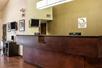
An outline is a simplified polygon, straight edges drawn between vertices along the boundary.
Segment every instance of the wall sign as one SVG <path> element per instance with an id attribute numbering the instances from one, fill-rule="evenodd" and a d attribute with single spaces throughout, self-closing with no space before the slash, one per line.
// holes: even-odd
<path id="1" fill-rule="evenodd" d="M 78 28 L 87 28 L 87 18 L 85 17 L 82 17 L 78 18 Z"/>

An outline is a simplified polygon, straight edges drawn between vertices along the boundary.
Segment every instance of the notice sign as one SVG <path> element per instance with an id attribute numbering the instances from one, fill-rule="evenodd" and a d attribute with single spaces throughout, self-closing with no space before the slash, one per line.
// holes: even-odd
<path id="1" fill-rule="evenodd" d="M 82 17 L 78 18 L 78 28 L 87 28 L 87 18 L 85 17 Z"/>

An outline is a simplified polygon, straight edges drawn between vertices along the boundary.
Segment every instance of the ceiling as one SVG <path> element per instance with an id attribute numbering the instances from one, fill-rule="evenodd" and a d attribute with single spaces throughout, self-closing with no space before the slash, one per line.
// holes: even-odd
<path id="1" fill-rule="evenodd" d="M 0 11 L 2 11 L 5 7 L 8 2 L 8 0 L 0 0 Z"/>

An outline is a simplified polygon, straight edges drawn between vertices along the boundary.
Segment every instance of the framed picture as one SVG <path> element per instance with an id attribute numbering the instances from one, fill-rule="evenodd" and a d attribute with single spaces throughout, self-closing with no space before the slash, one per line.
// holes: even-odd
<path id="1" fill-rule="evenodd" d="M 19 20 L 19 31 L 25 31 L 25 20 L 23 19 L 21 20 Z"/>
<path id="2" fill-rule="evenodd" d="M 10 32 L 11 30 L 11 26 L 9 22 L 7 25 L 7 31 Z"/>

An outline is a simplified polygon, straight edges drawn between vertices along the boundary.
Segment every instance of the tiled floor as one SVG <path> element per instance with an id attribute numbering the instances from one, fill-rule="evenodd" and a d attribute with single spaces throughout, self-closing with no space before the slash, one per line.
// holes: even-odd
<path id="1" fill-rule="evenodd" d="M 8 57 L 0 56 L 0 68 L 37 68 L 29 64 L 25 63 L 21 57 Z"/>

